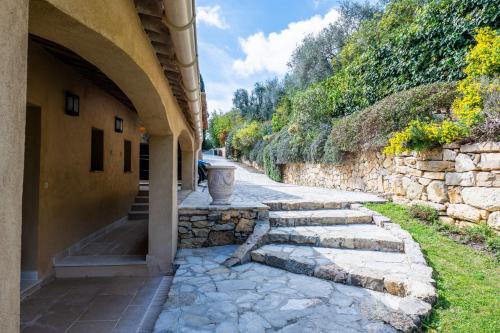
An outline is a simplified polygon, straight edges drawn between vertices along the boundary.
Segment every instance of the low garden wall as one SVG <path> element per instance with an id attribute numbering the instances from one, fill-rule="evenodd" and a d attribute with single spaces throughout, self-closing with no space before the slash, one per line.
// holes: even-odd
<path id="1" fill-rule="evenodd" d="M 257 221 L 262 220 L 267 220 L 268 216 L 268 206 L 256 204 L 252 207 L 230 205 L 232 206 L 214 206 L 194 208 L 180 208 L 178 212 L 179 219 L 178 226 L 178 246 L 181 248 L 189 248 L 235 244 L 241 244 L 251 235 Z"/>
<path id="2" fill-rule="evenodd" d="M 500 141 L 465 145 L 451 144 L 429 152 L 395 157 L 387 156 L 380 152 L 365 152 L 347 157 L 341 165 L 309 164 L 287 164 L 282 167 L 283 182 L 296 184 L 327 187 L 348 190 L 357 190 L 378 193 L 397 202 L 412 204 L 425 204 L 433 207 L 439 212 L 440 218 L 443 222 L 464 226 L 485 221 L 494 229 L 500 230 Z"/>

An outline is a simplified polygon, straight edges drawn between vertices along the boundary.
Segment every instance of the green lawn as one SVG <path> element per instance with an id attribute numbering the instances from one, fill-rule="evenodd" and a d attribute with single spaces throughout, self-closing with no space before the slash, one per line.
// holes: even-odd
<path id="1" fill-rule="evenodd" d="M 404 229 L 408 231 L 421 246 L 429 265 L 433 267 L 439 297 L 431 316 L 423 323 L 429 332 L 465 332 L 469 333 L 488 332 L 500 332 L 500 265 L 495 259 L 488 255 L 475 250 L 466 245 L 462 245 L 439 233 L 431 226 L 423 224 L 409 215 L 405 207 L 394 203 L 368 204 L 367 207 L 390 218 Z"/>

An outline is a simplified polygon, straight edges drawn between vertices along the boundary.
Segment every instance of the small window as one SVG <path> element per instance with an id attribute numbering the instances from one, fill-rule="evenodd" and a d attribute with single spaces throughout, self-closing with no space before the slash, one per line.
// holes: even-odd
<path id="1" fill-rule="evenodd" d="M 130 172 L 132 171 L 131 166 L 131 141 L 128 140 L 124 140 L 124 172 Z"/>
<path id="2" fill-rule="evenodd" d="M 104 171 L 104 132 L 103 130 L 92 128 L 91 147 L 91 171 Z"/>

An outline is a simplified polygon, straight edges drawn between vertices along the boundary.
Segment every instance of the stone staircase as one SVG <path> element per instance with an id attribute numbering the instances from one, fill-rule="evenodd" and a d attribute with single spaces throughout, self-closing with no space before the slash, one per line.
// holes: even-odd
<path id="1" fill-rule="evenodd" d="M 127 217 L 131 220 L 147 220 L 149 217 L 149 191 L 148 186 L 141 185 L 137 195 L 133 204 L 132 205 L 130 210 Z"/>
<path id="2" fill-rule="evenodd" d="M 226 266 L 252 261 L 285 270 L 293 273 L 302 274 L 341 283 L 360 287 L 401 297 L 409 297 L 432 304 L 436 298 L 432 269 L 428 267 L 418 245 L 407 232 L 386 218 L 355 203 L 342 202 L 285 201 L 263 202 L 270 207 L 269 220 L 258 225 L 246 243 L 241 246 L 226 263 Z"/>

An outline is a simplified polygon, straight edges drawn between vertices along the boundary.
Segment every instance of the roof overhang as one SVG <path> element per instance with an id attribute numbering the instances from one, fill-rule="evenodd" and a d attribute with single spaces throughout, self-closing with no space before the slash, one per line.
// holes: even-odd
<path id="1" fill-rule="evenodd" d="M 203 138 L 203 114 L 207 112 L 203 105 L 200 87 L 200 75 L 198 61 L 196 34 L 195 5 L 193 0 L 135 0 L 136 7 L 144 29 L 149 38 L 179 106 L 183 113 L 189 125 L 196 134 L 197 141 L 201 142 Z"/>

